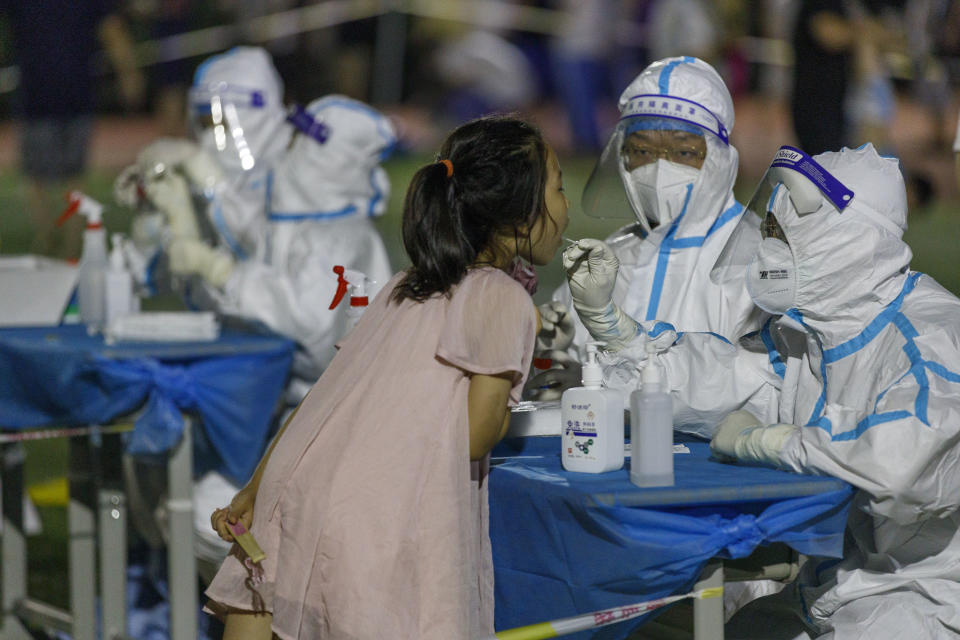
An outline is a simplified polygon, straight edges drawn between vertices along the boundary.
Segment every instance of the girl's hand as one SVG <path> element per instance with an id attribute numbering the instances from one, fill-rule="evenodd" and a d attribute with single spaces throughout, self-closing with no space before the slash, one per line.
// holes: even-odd
<path id="1" fill-rule="evenodd" d="M 228 507 L 215 510 L 211 516 L 211 526 L 223 540 L 234 543 L 235 539 L 227 524 L 234 524 L 239 521 L 243 524 L 244 528 L 249 530 L 252 523 L 256 491 L 246 486 L 234 496 Z"/>

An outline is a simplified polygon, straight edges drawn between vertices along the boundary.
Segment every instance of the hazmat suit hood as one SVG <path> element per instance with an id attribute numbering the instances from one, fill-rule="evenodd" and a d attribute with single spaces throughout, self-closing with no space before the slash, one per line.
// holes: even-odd
<path id="1" fill-rule="evenodd" d="M 805 324 L 820 333 L 824 346 L 839 343 L 855 335 L 887 305 L 897 297 L 903 288 L 912 253 L 902 236 L 907 224 L 907 211 L 904 181 L 896 159 L 879 156 L 872 143 L 862 147 L 820 154 L 813 157 L 819 164 L 854 193 L 852 200 L 841 212 L 825 198 L 817 211 L 803 215 L 798 214 L 785 188 L 774 196 L 771 209 L 786 237 L 796 268 L 796 291 L 794 306 Z"/>
<path id="2" fill-rule="evenodd" d="M 584 211 L 598 217 L 617 217 L 612 190 L 625 191 L 630 208 L 645 232 L 683 216 L 681 235 L 705 234 L 733 199 L 733 187 L 738 171 L 738 152 L 728 139 L 734 125 L 733 101 L 723 80 L 711 65 L 697 58 L 687 56 L 662 59 L 649 65 L 622 93 L 618 103 L 621 119 L 606 146 L 584 192 Z M 653 166 L 643 168 L 644 173 L 656 172 L 661 175 L 640 177 L 637 170 L 630 171 L 623 163 L 622 152 L 627 136 L 636 129 L 661 129 L 694 132 L 704 136 L 707 148 L 702 167 L 698 170 L 680 166 L 661 157 Z M 673 187 L 670 204 L 663 202 L 664 191 Z"/>
<path id="3" fill-rule="evenodd" d="M 287 111 L 283 103 L 283 83 L 267 51 L 259 47 L 240 46 L 208 59 L 197 68 L 189 94 L 191 130 L 197 141 L 216 161 L 223 173 L 208 211 L 210 222 L 237 259 L 248 259 L 263 232 L 268 178 L 273 166 L 284 153 L 292 135 L 292 128 L 286 120 Z"/>
<path id="4" fill-rule="evenodd" d="M 385 211 L 390 192 L 389 179 L 380 164 L 390 155 L 396 142 L 395 129 L 387 117 L 365 104 L 343 96 L 331 95 L 313 101 L 306 108 L 294 107 L 289 118 L 298 131 L 288 152 L 278 164 L 271 189 L 269 217 L 273 221 L 334 220 L 379 216 Z"/>

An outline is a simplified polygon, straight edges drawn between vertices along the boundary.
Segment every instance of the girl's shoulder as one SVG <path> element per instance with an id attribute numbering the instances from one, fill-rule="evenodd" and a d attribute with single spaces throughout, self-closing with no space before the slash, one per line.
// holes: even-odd
<path id="1" fill-rule="evenodd" d="M 475 294 L 479 291 L 484 291 L 486 295 L 501 295 L 531 300 L 523 286 L 503 271 L 494 267 L 484 267 L 470 268 L 461 281 L 452 291 L 452 297 Z"/>

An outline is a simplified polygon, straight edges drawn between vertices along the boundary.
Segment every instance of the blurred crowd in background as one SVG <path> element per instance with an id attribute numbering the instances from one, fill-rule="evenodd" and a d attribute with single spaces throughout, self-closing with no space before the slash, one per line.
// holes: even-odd
<path id="1" fill-rule="evenodd" d="M 738 129 L 756 132 L 737 141 L 746 175 L 752 162 L 764 167 L 779 143 L 796 143 L 811 154 L 868 141 L 903 160 L 914 204 L 922 205 L 944 189 L 956 189 L 951 152 L 957 115 L 956 89 L 960 80 L 960 3 L 949 0 L 846 0 L 807 2 L 796 0 L 332 0 L 124 0 L 75 3 L 68 0 L 0 1 L 0 126 L 19 133 L 20 148 L 11 151 L 11 135 L 0 150 L 0 168 L 18 168 L 31 183 L 31 207 L 53 209 L 42 201 L 51 184 L 78 179 L 87 169 L 91 121 L 106 116 L 113 123 L 134 119 L 141 125 L 141 137 L 126 136 L 128 146 L 160 136 L 187 136 L 185 98 L 195 67 L 207 57 L 237 44 L 260 44 L 270 51 L 285 83 L 287 103 L 304 103 L 328 93 L 344 94 L 376 106 L 393 117 L 404 149 L 430 153 L 446 130 L 460 122 L 490 112 L 516 111 L 535 119 L 560 153 L 596 156 L 618 116 L 617 99 L 621 91 L 648 62 L 668 56 L 691 55 L 706 59 L 720 71 L 738 104 Z M 58 146 L 69 156 L 66 140 L 75 142 L 74 162 L 57 167 L 31 157 L 30 147 Z M 917 124 L 906 146 L 894 127 L 898 108 L 908 103 Z M 771 104 L 788 119 L 789 139 L 770 139 Z M 80 130 L 64 134 L 28 125 L 37 118 L 69 121 Z M 138 149 L 116 150 L 108 163 L 123 166 Z M 42 253 L 50 250 L 40 239 L 33 249 Z M 947 176 L 930 169 L 949 163 Z"/>

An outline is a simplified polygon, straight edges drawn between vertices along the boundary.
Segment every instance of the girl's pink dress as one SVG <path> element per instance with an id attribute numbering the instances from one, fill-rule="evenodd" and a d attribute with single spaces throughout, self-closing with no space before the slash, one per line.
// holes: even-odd
<path id="1" fill-rule="evenodd" d="M 388 302 L 399 274 L 378 295 L 304 401 L 274 449 L 260 484 L 251 531 L 266 553 L 261 583 L 252 579 L 236 544 L 208 589 L 209 609 L 217 614 L 229 608 L 272 611 L 274 632 L 282 639 L 429 640 L 470 640 L 493 631 L 493 572 L 489 539 L 486 483 L 479 482 L 478 463 L 470 464 L 467 398 L 471 374 L 513 374 L 511 404 L 517 403 L 534 348 L 536 321 L 534 305 L 525 290 L 504 273 L 491 267 L 471 270 L 448 297 L 436 296 L 424 302 Z"/>

